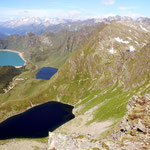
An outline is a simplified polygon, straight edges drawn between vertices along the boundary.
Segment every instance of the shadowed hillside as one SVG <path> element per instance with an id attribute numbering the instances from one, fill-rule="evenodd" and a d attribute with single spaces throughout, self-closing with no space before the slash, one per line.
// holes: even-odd
<path id="1" fill-rule="evenodd" d="M 22 74 L 20 73 L 24 70 L 22 69 L 16 69 L 15 67 L 9 66 L 3 66 L 5 67 L 0 67 L 0 93 L 3 93 L 5 91 L 3 89 L 7 88 L 7 87 L 11 81 L 12 81 L 14 77 L 20 74 Z"/>

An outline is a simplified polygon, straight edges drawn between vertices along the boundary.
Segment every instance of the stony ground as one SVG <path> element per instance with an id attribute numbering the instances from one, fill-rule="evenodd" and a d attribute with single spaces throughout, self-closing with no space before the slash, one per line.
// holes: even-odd
<path id="1" fill-rule="evenodd" d="M 54 149 L 59 150 L 91 150 L 95 148 L 97 150 L 102 149 L 102 144 L 101 146 L 100 141 L 96 140 L 94 140 L 93 141 L 92 136 L 88 135 L 90 136 L 84 136 L 76 134 L 66 135 L 61 134 L 57 133 L 50 133 L 49 135 L 49 139 L 48 150 L 56 150 Z"/>
<path id="2" fill-rule="evenodd" d="M 0 145 L 0 150 L 47 150 L 47 144 L 45 144 L 40 142 L 29 140 L 31 141 L 24 140 L 20 140 L 22 141 L 14 141 L 6 143 L 7 144 Z"/>

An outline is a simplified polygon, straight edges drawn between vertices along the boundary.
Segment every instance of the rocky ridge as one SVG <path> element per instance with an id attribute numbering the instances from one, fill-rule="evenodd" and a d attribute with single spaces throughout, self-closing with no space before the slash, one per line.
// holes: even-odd
<path id="1" fill-rule="evenodd" d="M 118 130 L 113 133 L 112 133 L 110 137 L 113 142 L 106 142 L 106 144 L 111 148 L 109 149 L 114 149 L 112 148 L 119 150 L 121 146 L 121 150 L 126 149 L 141 150 L 150 149 L 150 95 L 146 95 L 144 96 L 135 96 L 131 99 L 130 100 L 128 105 L 127 106 L 127 113 L 123 118 L 119 127 L 119 130 Z M 113 144 L 113 148 L 112 146 Z"/>
<path id="2" fill-rule="evenodd" d="M 148 25 L 150 24 L 150 18 L 140 17 L 136 19 L 126 16 L 122 16 L 116 15 L 118 16 L 110 16 L 106 18 L 97 18 L 82 20 L 61 19 L 59 18 L 47 18 L 31 17 L 16 19 L 9 20 L 5 21 L 0 21 L 0 33 L 1 37 L 6 37 L 10 35 L 16 34 L 25 35 L 29 32 L 32 32 L 36 34 L 41 34 L 45 32 L 51 32 L 55 33 L 61 31 L 61 30 L 78 31 L 84 27 L 94 26 L 101 23 L 102 22 L 124 21 L 129 21 L 141 23 Z"/>

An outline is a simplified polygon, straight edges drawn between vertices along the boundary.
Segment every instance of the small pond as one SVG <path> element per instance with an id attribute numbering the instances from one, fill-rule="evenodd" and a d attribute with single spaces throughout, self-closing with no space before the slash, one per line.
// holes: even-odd
<path id="1" fill-rule="evenodd" d="M 59 70 L 56 68 L 48 67 L 44 67 L 40 69 L 36 75 L 36 79 L 41 79 L 48 80 Z"/>

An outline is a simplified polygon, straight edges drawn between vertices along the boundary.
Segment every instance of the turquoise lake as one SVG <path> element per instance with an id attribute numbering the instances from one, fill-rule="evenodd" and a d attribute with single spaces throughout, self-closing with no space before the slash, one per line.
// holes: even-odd
<path id="1" fill-rule="evenodd" d="M 20 54 L 12 52 L 6 51 L 0 51 L 0 66 L 24 66 L 25 62 L 24 61 L 19 55 Z"/>

